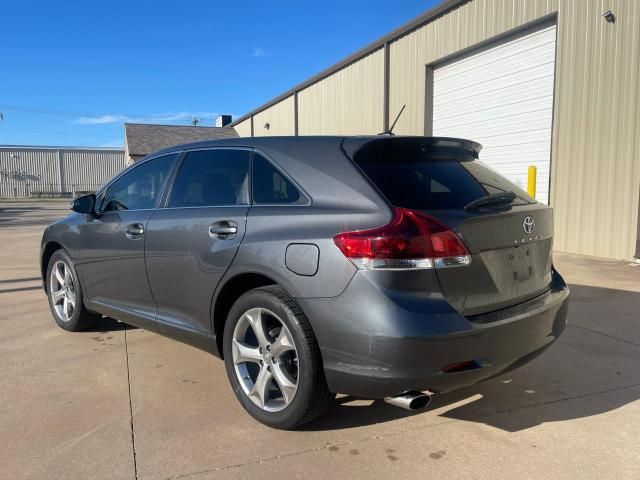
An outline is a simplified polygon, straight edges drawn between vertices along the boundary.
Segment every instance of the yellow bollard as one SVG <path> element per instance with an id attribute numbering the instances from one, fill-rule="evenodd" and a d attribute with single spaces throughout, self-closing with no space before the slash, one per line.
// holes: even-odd
<path id="1" fill-rule="evenodd" d="M 535 198 L 536 192 L 537 167 L 535 165 L 531 165 L 528 169 L 528 183 L 527 192 L 531 197 Z"/>

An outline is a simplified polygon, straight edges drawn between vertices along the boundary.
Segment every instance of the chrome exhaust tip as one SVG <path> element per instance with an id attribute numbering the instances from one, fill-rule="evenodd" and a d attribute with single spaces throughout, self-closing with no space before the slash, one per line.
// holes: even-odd
<path id="1" fill-rule="evenodd" d="M 409 391 L 393 397 L 388 397 L 384 398 L 384 402 L 412 411 L 426 408 L 430 404 L 431 396 L 422 392 L 414 391 Z"/>

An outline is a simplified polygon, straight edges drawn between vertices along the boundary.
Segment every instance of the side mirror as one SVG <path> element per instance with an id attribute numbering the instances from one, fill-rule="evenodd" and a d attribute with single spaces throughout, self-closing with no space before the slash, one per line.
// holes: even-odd
<path id="1" fill-rule="evenodd" d="M 71 210 L 78 213 L 87 214 L 95 214 L 95 208 L 96 198 L 95 194 L 87 194 L 74 199 L 71 205 Z"/>

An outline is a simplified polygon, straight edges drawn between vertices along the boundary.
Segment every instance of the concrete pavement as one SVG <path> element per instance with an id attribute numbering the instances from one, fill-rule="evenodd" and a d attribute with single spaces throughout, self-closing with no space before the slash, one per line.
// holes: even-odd
<path id="1" fill-rule="evenodd" d="M 299 432 L 285 432 L 269 429 L 251 419 L 240 407 L 228 386 L 222 361 L 194 348 L 106 319 L 93 331 L 71 334 L 57 328 L 50 316 L 46 299 L 39 285 L 38 254 L 41 231 L 48 222 L 66 212 L 67 203 L 0 203 L 0 445 L 0 478 L 87 479 L 162 479 L 275 478 L 420 478 L 595 478 L 640 479 L 640 319 L 640 267 L 585 257 L 557 254 L 554 262 L 572 286 L 573 298 L 567 332 L 553 347 L 524 368 L 484 384 L 436 397 L 428 411 L 415 414 L 378 402 L 340 397 L 323 418 Z"/>

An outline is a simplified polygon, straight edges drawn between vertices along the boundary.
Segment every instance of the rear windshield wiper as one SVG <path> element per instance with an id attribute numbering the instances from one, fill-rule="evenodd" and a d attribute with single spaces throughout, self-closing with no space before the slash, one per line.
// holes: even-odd
<path id="1" fill-rule="evenodd" d="M 489 209 L 493 208 L 502 209 L 507 209 L 511 208 L 511 203 L 516 199 L 516 194 L 511 191 L 502 192 L 488 195 L 475 200 L 467 204 L 464 208 L 465 211 L 476 211 L 482 209 Z"/>

